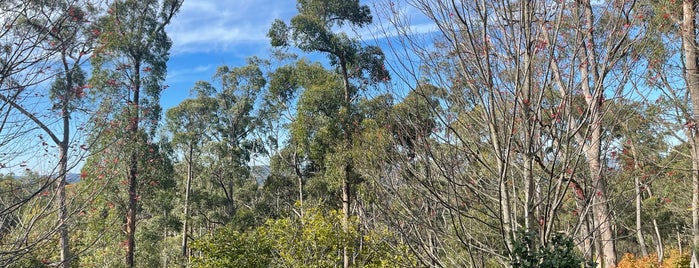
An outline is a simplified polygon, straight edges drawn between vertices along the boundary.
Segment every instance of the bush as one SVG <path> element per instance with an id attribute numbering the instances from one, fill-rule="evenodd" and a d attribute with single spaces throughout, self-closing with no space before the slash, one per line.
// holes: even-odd
<path id="1" fill-rule="evenodd" d="M 511 263 L 513 267 L 532 268 L 536 267 L 541 268 L 579 268 L 585 261 L 581 254 L 576 253 L 572 238 L 566 236 L 562 234 L 555 234 L 547 245 L 543 245 L 536 248 L 532 247 L 535 236 L 533 232 L 518 231 L 518 235 L 519 239 L 514 242 L 513 259 Z M 586 267 L 591 267 L 595 264 L 589 263 L 585 263 Z"/>
<path id="2" fill-rule="evenodd" d="M 206 240 L 196 241 L 191 247 L 196 251 L 200 251 L 202 255 L 193 259 L 194 267 L 335 267 L 342 266 L 343 248 L 347 248 L 354 261 L 354 267 L 415 267 L 416 261 L 408 252 L 407 247 L 399 243 L 392 243 L 390 230 L 382 229 L 370 230 L 362 234 L 357 230 L 357 218 L 350 218 L 350 228 L 345 232 L 342 227 L 342 213 L 336 210 L 324 211 L 317 208 L 307 208 L 301 217 L 295 216 L 267 221 L 263 226 L 243 232 L 239 232 L 230 227 L 223 230 Z"/>
<path id="3" fill-rule="evenodd" d="M 670 249 L 667 256 L 663 260 L 662 264 L 657 263 L 657 254 L 653 253 L 645 257 L 637 257 L 631 253 L 626 253 L 618 264 L 616 268 L 690 268 L 690 258 L 689 254 L 685 253 L 681 254 L 678 250 L 674 249 Z"/>

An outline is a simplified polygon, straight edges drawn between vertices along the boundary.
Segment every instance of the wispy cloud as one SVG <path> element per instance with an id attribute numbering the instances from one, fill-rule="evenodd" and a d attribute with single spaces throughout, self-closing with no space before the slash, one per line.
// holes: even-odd
<path id="1" fill-rule="evenodd" d="M 207 0 L 197 0 L 195 1 L 185 1 L 180 12 L 173 20 L 172 24 L 168 26 L 168 32 L 174 43 L 172 51 L 174 54 L 185 53 L 210 52 L 224 52 L 232 50 L 241 44 L 255 44 L 266 45 L 268 41 L 266 33 L 275 18 L 289 19 L 296 12 L 295 1 L 268 1 L 246 0 L 229 1 Z"/>
<path id="2" fill-rule="evenodd" d="M 207 75 L 213 73 L 213 69 L 215 68 L 215 64 L 208 64 L 204 65 L 199 65 L 191 67 L 183 68 L 179 68 L 168 72 L 167 82 L 172 83 L 177 83 L 183 81 L 190 81 L 192 76 L 196 76 Z"/>

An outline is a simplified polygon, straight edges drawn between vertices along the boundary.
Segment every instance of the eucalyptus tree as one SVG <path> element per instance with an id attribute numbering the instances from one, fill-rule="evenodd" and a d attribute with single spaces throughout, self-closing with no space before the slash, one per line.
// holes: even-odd
<path id="1" fill-rule="evenodd" d="M 236 184 L 240 187 L 258 183 L 250 180 L 250 170 L 248 164 L 252 156 L 259 148 L 259 143 L 253 134 L 259 125 L 259 121 L 255 113 L 255 106 L 258 99 L 258 95 L 264 88 L 267 82 L 261 69 L 267 64 L 265 60 L 253 57 L 248 60 L 248 64 L 244 66 L 231 68 L 227 66 L 222 66 L 218 68 L 214 78 L 219 83 L 219 88 L 215 96 L 218 101 L 217 117 L 214 138 L 211 149 L 216 161 L 212 167 L 217 173 L 211 175 L 225 195 L 227 212 L 230 220 L 236 213 L 236 207 L 241 207 L 245 204 L 236 204 L 236 199 L 242 200 L 250 197 L 236 196 L 236 192 L 243 189 L 236 189 Z"/>
<path id="2" fill-rule="evenodd" d="M 697 39 L 699 35 L 696 21 L 698 9 L 696 1 L 683 0 L 682 3 L 682 15 L 679 23 L 679 27 L 682 44 L 682 52 L 684 81 L 689 95 L 689 103 L 691 103 L 691 113 L 689 113 L 690 119 L 687 125 L 686 133 L 690 142 L 691 147 L 692 167 L 692 187 L 693 191 L 692 200 L 692 255 L 691 259 L 692 267 L 699 267 L 699 133 L 697 133 L 699 118 L 699 45 Z"/>
<path id="3" fill-rule="evenodd" d="M 214 89 L 209 85 L 199 81 L 192 90 L 196 97 L 185 100 L 176 106 L 170 109 L 166 113 L 166 126 L 168 131 L 172 133 L 172 142 L 181 154 L 187 167 L 187 174 L 185 186 L 184 205 L 184 216 L 182 230 L 182 255 L 187 258 L 188 238 L 190 207 L 189 205 L 192 182 L 198 172 L 195 171 L 196 162 L 202 153 L 204 147 L 212 134 L 212 130 L 216 127 L 213 123 L 216 119 L 217 101 L 211 95 Z"/>
<path id="4" fill-rule="evenodd" d="M 199 228 L 211 232 L 217 227 L 229 224 L 239 224 L 238 228 L 244 229 L 250 226 L 252 211 L 258 203 L 257 197 L 258 181 L 254 180 L 250 164 L 253 156 L 261 150 L 261 143 L 258 136 L 260 123 L 256 108 L 259 93 L 265 90 L 266 80 L 262 70 L 267 65 L 266 61 L 254 57 L 249 59 L 247 65 L 239 67 L 219 66 L 211 82 L 198 81 L 191 90 L 196 96 L 167 111 L 167 126 L 172 135 L 177 155 L 182 156 L 187 170 L 186 184 L 184 188 L 185 228 L 182 239 L 182 251 L 186 254 L 186 245 L 189 230 Z"/>
<path id="5" fill-rule="evenodd" d="M 598 4 L 593 1 L 466 1 L 454 2 L 418 0 L 408 2 L 435 24 L 435 32 L 416 34 L 402 16 L 401 4 L 389 1 L 382 5 L 387 23 L 393 26 L 386 34 L 397 33 L 401 36 L 392 48 L 398 59 L 395 65 L 406 84 L 413 90 L 430 83 L 446 91 L 431 108 L 437 122 L 436 129 L 420 148 L 418 179 L 405 185 L 444 209 L 443 219 L 452 220 L 449 228 L 429 229 L 452 239 L 450 243 L 442 243 L 440 249 L 455 256 L 471 256 L 476 258 L 447 257 L 443 254 L 428 256 L 439 263 L 457 260 L 456 265 L 472 264 L 480 258 L 506 264 L 520 262 L 515 242 L 527 237 L 517 231 L 535 232 L 537 238 L 528 242 L 530 249 L 548 245 L 556 232 L 562 230 L 573 236 L 588 261 L 596 261 L 607 267 L 616 265 L 614 221 L 607 185 L 606 149 L 609 141 L 602 118 L 613 111 L 614 106 L 608 106 L 608 99 L 627 98 L 626 86 L 637 63 L 628 57 L 645 30 L 634 2 Z M 412 203 L 403 198 L 403 209 L 410 212 Z M 478 254 L 464 255 L 460 250 Z M 410 167 L 404 160 L 401 168 Z"/>
<path id="6" fill-rule="evenodd" d="M 639 55 L 646 64 L 643 80 L 645 86 L 652 89 L 660 89 L 662 93 L 657 101 L 666 105 L 661 117 L 663 125 L 673 133 L 674 139 L 689 147 L 689 154 L 685 154 L 683 145 L 673 147 L 673 155 L 680 158 L 686 158 L 690 160 L 691 168 L 692 192 L 690 205 L 691 209 L 691 262 L 691 267 L 699 267 L 699 151 L 697 129 L 697 122 L 699 118 L 699 108 L 696 104 L 699 100 L 699 74 L 697 70 L 697 61 L 699 54 L 697 47 L 697 5 L 695 1 L 645 1 L 641 2 L 645 11 L 644 20 L 652 30 L 647 33 L 644 42 L 648 44 L 648 49 L 638 51 Z M 687 168 L 680 168 L 672 172 L 682 173 Z"/>
<path id="7" fill-rule="evenodd" d="M 297 6 L 299 13 L 292 18 L 289 25 L 280 20 L 276 20 L 269 31 L 268 35 L 271 39 L 272 45 L 276 47 L 286 47 L 292 45 L 306 52 L 319 52 L 327 55 L 332 66 L 336 68 L 342 82 L 342 99 L 339 104 L 341 108 L 336 119 L 341 127 L 339 135 L 343 137 L 343 143 L 335 152 L 349 151 L 353 143 L 354 130 L 360 120 L 353 104 L 357 101 L 362 85 L 352 85 L 351 80 L 362 80 L 374 83 L 388 80 L 389 76 L 387 70 L 383 67 L 384 55 L 380 48 L 373 46 L 361 46 L 359 42 L 348 37 L 339 27 L 346 25 L 361 27 L 369 25 L 373 20 L 368 6 L 360 4 L 358 0 L 347 1 L 331 0 L 299 0 Z M 343 221 L 346 229 L 348 228 L 351 202 L 354 197 L 353 188 L 361 180 L 353 169 L 352 160 L 349 155 L 336 154 L 335 163 L 339 163 L 341 167 L 335 167 L 342 179 L 341 194 L 342 210 L 345 215 Z M 345 247 L 343 261 L 344 267 L 348 267 L 351 262 Z"/>
<path id="8" fill-rule="evenodd" d="M 106 13 L 99 21 L 93 32 L 97 36 L 98 44 L 92 56 L 93 75 L 91 84 L 103 92 L 102 110 L 117 113 L 111 115 L 123 124 L 116 124 L 125 129 L 124 135 L 116 138 L 126 140 L 130 154 L 124 161 L 128 161 L 126 177 L 129 198 L 125 217 L 126 225 L 126 266 L 134 267 L 135 238 L 139 193 L 139 176 L 145 176 L 139 170 L 139 154 L 137 148 L 146 146 L 160 118 L 159 96 L 164 87 L 163 82 L 165 78 L 171 42 L 164 29 L 179 10 L 182 4 L 181 0 L 158 1 L 154 0 L 142 1 L 124 0 L 111 2 Z"/>

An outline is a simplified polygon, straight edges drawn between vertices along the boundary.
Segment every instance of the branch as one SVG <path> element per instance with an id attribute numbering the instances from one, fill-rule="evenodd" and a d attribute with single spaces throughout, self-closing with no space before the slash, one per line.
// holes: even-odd
<path id="1" fill-rule="evenodd" d="M 4 95 L 0 94 L 0 100 L 1 100 L 9 104 L 16 109 L 26 116 L 41 128 L 51 139 L 56 145 L 60 145 L 61 141 L 42 121 L 23 107 L 14 101 L 9 99 Z"/>

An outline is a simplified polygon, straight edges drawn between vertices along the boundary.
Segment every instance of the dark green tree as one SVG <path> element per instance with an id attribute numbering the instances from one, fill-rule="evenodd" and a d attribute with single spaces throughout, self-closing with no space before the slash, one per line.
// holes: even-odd
<path id="1" fill-rule="evenodd" d="M 364 85 L 389 80 L 389 75 L 383 64 L 385 57 L 381 49 L 375 46 L 361 46 L 358 41 L 350 38 L 345 33 L 338 30 L 338 26 L 349 25 L 361 27 L 371 24 L 372 18 L 369 6 L 361 5 L 358 0 L 347 1 L 333 0 L 299 0 L 297 6 L 299 13 L 292 18 L 289 25 L 279 20 L 275 21 L 268 33 L 272 45 L 276 47 L 294 46 L 305 52 L 320 52 L 327 55 L 332 66 L 336 68 L 342 82 L 342 98 L 339 103 L 340 108 L 337 116 L 333 116 L 339 124 L 340 130 L 339 134 L 343 139 L 343 143 L 337 152 L 348 151 L 352 146 L 356 128 L 361 120 L 354 105 L 358 99 L 358 92 Z M 350 204 L 354 196 L 352 188 L 361 180 L 353 169 L 352 160 L 346 155 L 333 160 L 341 167 L 336 167 L 342 183 L 341 190 L 341 197 L 344 227 L 348 228 L 348 218 L 350 214 Z M 344 267 L 348 267 L 350 263 L 347 248 L 344 248 Z M 363 80 L 362 86 L 353 85 L 350 80 Z"/>

